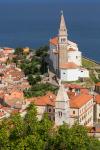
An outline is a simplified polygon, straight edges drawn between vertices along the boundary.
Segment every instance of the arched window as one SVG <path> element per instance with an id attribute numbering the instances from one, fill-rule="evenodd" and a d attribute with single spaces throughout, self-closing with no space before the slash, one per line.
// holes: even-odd
<path id="1" fill-rule="evenodd" d="M 62 117 L 62 112 L 61 111 L 57 112 L 59 113 L 59 117 Z"/>
<path id="2" fill-rule="evenodd" d="M 61 41 L 61 42 L 65 42 L 66 40 L 66 38 L 62 38 Z"/>

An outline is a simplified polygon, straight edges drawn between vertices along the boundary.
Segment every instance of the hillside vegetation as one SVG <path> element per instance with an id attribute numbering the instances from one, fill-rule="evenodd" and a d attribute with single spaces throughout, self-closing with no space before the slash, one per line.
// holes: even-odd
<path id="1" fill-rule="evenodd" d="M 83 57 L 82 59 L 82 63 L 83 67 L 87 68 L 89 70 L 90 74 L 90 82 L 93 83 L 91 82 L 95 83 L 100 82 L 100 64 L 97 63 L 91 60 L 87 59 Z"/>
<path id="2" fill-rule="evenodd" d="M 37 116 L 36 118 L 37 114 L 36 107 L 32 104 L 28 107 L 27 112 L 27 113 L 24 118 L 21 118 L 21 116 L 19 114 L 13 115 L 9 118 L 0 123 L 0 150 L 99 150 L 100 148 L 100 141 L 99 141 L 94 138 L 88 136 L 86 128 L 80 125 L 76 124 L 69 128 L 67 124 L 65 124 L 59 127 L 54 127 L 54 123 L 49 120 L 47 115 L 46 113 L 41 121 L 38 121 Z"/>

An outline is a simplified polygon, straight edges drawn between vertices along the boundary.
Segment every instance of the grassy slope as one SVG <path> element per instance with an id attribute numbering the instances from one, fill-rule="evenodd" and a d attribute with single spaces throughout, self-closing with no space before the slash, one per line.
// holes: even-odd
<path id="1" fill-rule="evenodd" d="M 85 59 L 87 58 L 82 58 L 82 65 L 89 70 L 90 74 L 90 81 L 93 81 L 95 83 L 99 81 L 98 78 L 97 80 L 94 74 L 94 69 L 98 74 L 99 72 L 100 71 L 94 68 L 96 67 L 100 67 L 100 65 L 90 60 Z"/>

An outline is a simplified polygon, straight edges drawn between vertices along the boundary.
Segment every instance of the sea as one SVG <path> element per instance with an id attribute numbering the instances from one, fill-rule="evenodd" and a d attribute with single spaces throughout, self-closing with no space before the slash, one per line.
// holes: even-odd
<path id="1" fill-rule="evenodd" d="M 66 22 L 66 24 L 68 31 L 68 36 L 69 40 L 70 40 L 77 43 L 79 47 L 80 50 L 84 56 L 92 59 L 96 61 L 100 62 L 100 2 L 96 2 L 96 1 L 93 2 L 89 0 L 85 1 L 65 0 L 0 0 L 0 47 L 24 47 L 37 48 L 41 46 L 49 44 L 49 39 L 58 34 L 59 25 L 60 21 L 60 14 L 61 10 L 63 10 Z"/>

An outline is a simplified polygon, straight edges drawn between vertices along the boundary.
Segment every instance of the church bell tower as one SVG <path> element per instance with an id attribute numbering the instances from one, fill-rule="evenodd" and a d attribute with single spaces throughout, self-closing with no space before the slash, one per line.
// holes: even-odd
<path id="1" fill-rule="evenodd" d="M 62 10 L 61 13 L 61 18 L 59 31 L 58 38 L 58 44 L 59 58 L 59 68 L 61 64 L 66 64 L 67 62 L 67 51 L 68 37 L 67 30 L 64 17 L 63 12 Z"/>

